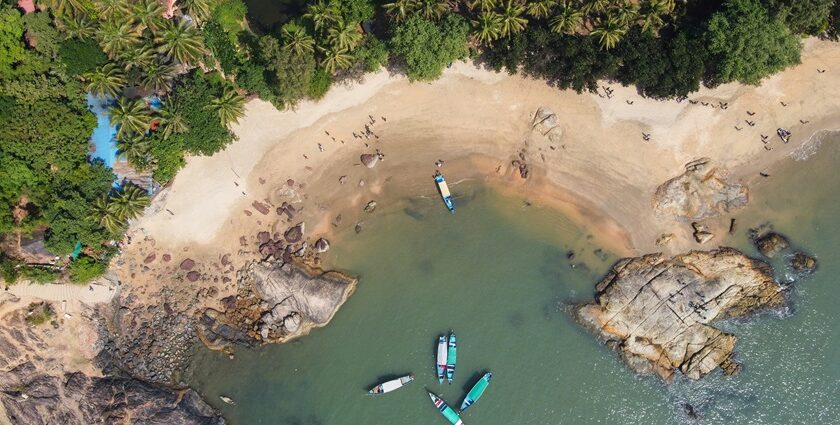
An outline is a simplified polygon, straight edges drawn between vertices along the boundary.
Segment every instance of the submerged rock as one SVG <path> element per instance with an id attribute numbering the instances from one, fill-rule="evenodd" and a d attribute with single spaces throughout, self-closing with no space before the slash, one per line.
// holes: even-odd
<path id="1" fill-rule="evenodd" d="M 364 212 L 371 213 L 374 211 L 377 205 L 377 202 L 373 200 L 372 200 L 368 202 L 364 208 Z"/>
<path id="2" fill-rule="evenodd" d="M 708 157 L 685 164 L 686 171 L 681 175 L 667 181 L 658 187 L 653 197 L 654 208 L 657 213 L 663 215 L 671 215 L 696 220 L 714 216 L 744 206 L 748 203 L 748 190 L 746 186 L 738 182 L 731 181 L 726 170 L 712 166 Z"/>
<path id="3" fill-rule="evenodd" d="M 595 302 L 576 307 L 575 315 L 582 324 L 597 334 L 620 353 L 626 364 L 640 374 L 655 374 L 668 381 L 677 370 L 689 378 L 699 379 L 720 366 L 725 366 L 728 371 L 737 370 L 737 365 L 731 358 L 736 341 L 735 335 L 725 333 L 710 325 L 714 321 L 732 317 L 740 317 L 763 309 L 779 307 L 785 302 L 779 285 L 773 278 L 772 269 L 764 263 L 750 258 L 729 247 L 710 251 L 696 251 L 670 258 L 657 254 L 620 260 L 596 286 Z"/>
<path id="4" fill-rule="evenodd" d="M 755 239 L 754 243 L 756 247 L 761 253 L 763 255 L 769 258 L 773 258 L 776 254 L 789 247 L 789 241 L 783 236 L 773 231 Z"/>
<path id="5" fill-rule="evenodd" d="M 790 261 L 790 266 L 797 272 L 809 274 L 814 272 L 817 266 L 817 262 L 815 258 L 801 252 L 796 252 Z"/>
<path id="6" fill-rule="evenodd" d="M 330 249 L 330 245 L 328 240 L 324 238 L 319 238 L 315 243 L 313 246 L 313 251 L 317 253 L 322 253 L 327 251 Z"/>

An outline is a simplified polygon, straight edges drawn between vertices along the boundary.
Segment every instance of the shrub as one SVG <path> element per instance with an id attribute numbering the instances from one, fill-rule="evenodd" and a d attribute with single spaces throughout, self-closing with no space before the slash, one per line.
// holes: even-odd
<path id="1" fill-rule="evenodd" d="M 219 4 L 217 5 L 213 12 L 213 17 L 216 22 L 218 22 L 222 29 L 226 32 L 234 35 L 241 31 L 243 22 L 247 13 L 247 6 L 240 0 L 224 0 Z"/>
<path id="2" fill-rule="evenodd" d="M 332 83 L 332 76 L 324 70 L 319 68 L 315 72 L 310 81 L 307 91 L 307 96 L 312 99 L 320 99 L 327 93 Z"/>
<path id="3" fill-rule="evenodd" d="M 107 270 L 107 264 L 88 256 L 82 256 L 71 262 L 68 267 L 70 280 L 75 283 L 86 283 L 93 279 L 103 275 Z"/>
<path id="4" fill-rule="evenodd" d="M 20 275 L 26 279 L 36 283 L 43 284 L 52 282 L 58 279 L 61 274 L 57 271 L 46 268 L 34 266 L 30 266 L 28 267 L 24 267 L 20 269 Z"/>
<path id="5" fill-rule="evenodd" d="M 83 41 L 73 39 L 62 42 L 59 48 L 59 55 L 61 62 L 65 64 L 68 74 L 72 76 L 79 75 L 91 71 L 107 62 L 107 57 L 96 42 L 87 40 Z"/>

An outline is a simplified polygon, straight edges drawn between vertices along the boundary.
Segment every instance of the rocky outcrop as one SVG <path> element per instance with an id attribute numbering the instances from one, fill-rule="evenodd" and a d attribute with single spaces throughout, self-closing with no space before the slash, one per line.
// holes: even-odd
<path id="1" fill-rule="evenodd" d="M 732 317 L 741 317 L 760 310 L 779 307 L 785 302 L 780 285 L 774 280 L 771 268 L 764 263 L 754 260 L 731 248 L 723 248 L 712 251 L 697 251 L 669 258 L 657 253 L 619 261 L 596 287 L 596 297 L 593 303 L 578 306 L 575 311 L 578 320 L 606 341 L 608 345 L 618 351 L 629 367 L 642 374 L 655 374 L 669 381 L 677 370 L 689 378 L 698 379 L 719 367 L 730 373 L 737 371 L 737 364 L 731 359 L 737 338 L 710 325 L 714 321 Z"/>
<path id="2" fill-rule="evenodd" d="M 770 232 L 754 239 L 754 243 L 759 252 L 766 257 L 771 258 L 775 257 L 779 253 L 790 246 L 788 240 L 783 236 L 774 232 Z"/>
<path id="3" fill-rule="evenodd" d="M 790 265 L 793 270 L 802 274 L 811 274 L 816 270 L 817 266 L 817 260 L 813 257 L 801 252 L 797 252 L 790 258 Z"/>
<path id="4" fill-rule="evenodd" d="M 238 295 L 222 299 L 222 310 L 207 309 L 200 320 L 199 335 L 208 346 L 214 349 L 223 349 L 234 343 L 249 345 L 284 342 L 308 333 L 311 328 L 325 326 L 355 289 L 358 280 L 341 273 L 332 271 L 328 272 L 299 263 L 296 258 L 287 263 L 266 261 L 252 263 L 238 272 Z"/>
<path id="5" fill-rule="evenodd" d="M 562 131 L 559 125 L 559 119 L 552 109 L 544 106 L 537 109 L 532 122 L 532 130 L 548 138 L 552 142 L 559 142 L 562 136 Z"/>
<path id="6" fill-rule="evenodd" d="M 49 340 L 64 326 L 94 326 L 101 321 L 95 317 L 90 321 L 57 323 L 36 327 L 26 326 L 22 312 L 5 317 L 0 333 L 0 423 L 36 425 L 47 424 L 77 425 L 100 424 L 201 425 L 222 425 L 225 421 L 192 390 L 175 391 L 159 387 L 123 375 L 91 376 L 73 368 L 75 362 L 67 362 L 60 350 L 50 350 Z M 104 349 L 96 359 L 101 366 L 110 360 L 110 355 Z"/>
<path id="7" fill-rule="evenodd" d="M 746 186 L 730 179 L 727 171 L 721 168 L 714 167 L 708 157 L 685 164 L 686 171 L 681 175 L 667 181 L 658 187 L 653 197 L 653 203 L 656 213 L 662 215 L 668 215 L 695 220 L 711 217 L 747 205 L 749 198 L 749 193 Z"/>

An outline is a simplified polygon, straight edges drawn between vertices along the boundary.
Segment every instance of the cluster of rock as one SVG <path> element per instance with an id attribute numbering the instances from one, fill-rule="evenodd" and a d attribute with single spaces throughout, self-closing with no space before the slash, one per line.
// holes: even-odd
<path id="1" fill-rule="evenodd" d="M 772 259 L 789 249 L 791 245 L 787 238 L 780 234 L 769 230 L 768 229 L 751 229 L 750 235 L 755 246 L 763 256 Z M 787 257 L 789 267 L 796 272 L 800 274 L 806 275 L 814 272 L 817 267 L 817 260 L 813 257 L 801 251 L 796 251 Z"/>
<path id="2" fill-rule="evenodd" d="M 152 425 L 221 425 L 225 423 L 222 417 L 209 406 L 193 390 L 175 391 L 163 388 L 127 376 L 89 376 L 79 371 L 66 369 L 73 366 L 50 356 L 44 336 L 37 328 L 27 327 L 19 316 L 8 321 L 9 328 L 0 329 L 0 423 L 26 424 L 30 425 L 53 424 L 81 425 L 103 423 L 140 423 Z M 110 360 L 108 354 L 97 359 L 101 366 Z"/>
<path id="3" fill-rule="evenodd" d="M 745 185 L 731 180 L 727 171 L 721 168 L 713 166 L 710 159 L 702 158 L 686 164 L 684 173 L 667 181 L 658 187 L 653 197 L 653 203 L 656 212 L 661 215 L 668 215 L 685 218 L 692 220 L 700 220 L 720 214 L 747 205 L 749 198 L 749 191 Z"/>
<path id="4" fill-rule="evenodd" d="M 576 307 L 575 314 L 579 321 L 606 341 L 609 346 L 616 350 L 630 367 L 641 374 L 655 374 L 669 381 L 677 371 L 690 378 L 697 379 L 720 367 L 728 374 L 737 372 L 738 366 L 731 357 L 737 338 L 710 325 L 714 321 L 734 317 L 741 317 L 761 310 L 779 308 L 784 302 L 782 287 L 774 280 L 771 267 L 760 261 L 752 259 L 731 248 L 723 248 L 710 251 L 697 251 L 668 258 L 659 253 L 620 260 L 597 285 L 595 302 Z"/>
<path id="5" fill-rule="evenodd" d="M 325 326 L 355 289 L 358 280 L 339 272 L 322 270 L 306 265 L 293 256 L 290 262 L 274 261 L 253 262 L 238 272 L 237 294 L 221 300 L 221 310 L 211 308 L 204 311 L 199 324 L 199 336 L 211 349 L 223 349 L 234 343 L 249 345 L 284 342 L 307 333 L 311 328 Z"/>

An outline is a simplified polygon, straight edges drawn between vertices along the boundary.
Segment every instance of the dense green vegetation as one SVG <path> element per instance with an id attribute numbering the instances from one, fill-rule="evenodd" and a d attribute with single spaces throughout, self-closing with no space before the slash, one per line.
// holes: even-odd
<path id="1" fill-rule="evenodd" d="M 83 255 L 68 267 L 71 280 L 83 281 L 101 274 L 113 248 L 110 241 L 119 240 L 128 220 L 135 218 L 149 202 L 144 192 L 131 184 L 114 190 L 112 172 L 101 163 L 88 159 L 88 141 L 96 120 L 84 103 L 86 91 L 112 100 L 110 119 L 118 128 L 118 154 L 138 170 L 152 175 L 157 182 L 166 185 L 183 165 L 186 154 L 210 155 L 223 148 L 235 138 L 229 128 L 243 116 L 245 96 L 251 93 L 282 108 L 325 95 L 333 83 L 387 67 L 414 80 L 435 80 L 451 62 L 469 57 L 493 69 L 539 77 L 558 87 L 592 91 L 603 78 L 638 87 L 643 95 L 660 98 L 684 96 L 704 85 L 712 86 L 733 81 L 756 84 L 766 76 L 798 62 L 801 35 L 840 36 L 840 3 L 835 0 L 392 0 L 312 0 L 297 15 L 284 13 L 285 21 L 269 29 L 246 22 L 247 8 L 241 0 L 184 0 L 177 2 L 173 17 L 165 17 L 164 5 L 155 0 L 42 0 L 46 10 L 24 15 L 7 2 L 0 6 L 0 203 L 0 236 L 45 230 L 45 248 L 64 257 L 81 243 Z M 4 280 L 27 274 L 44 280 L 44 268 L 29 270 L 7 255 L 0 259 Z M 151 108 L 147 100 L 154 95 L 162 99 L 162 107 Z"/>

